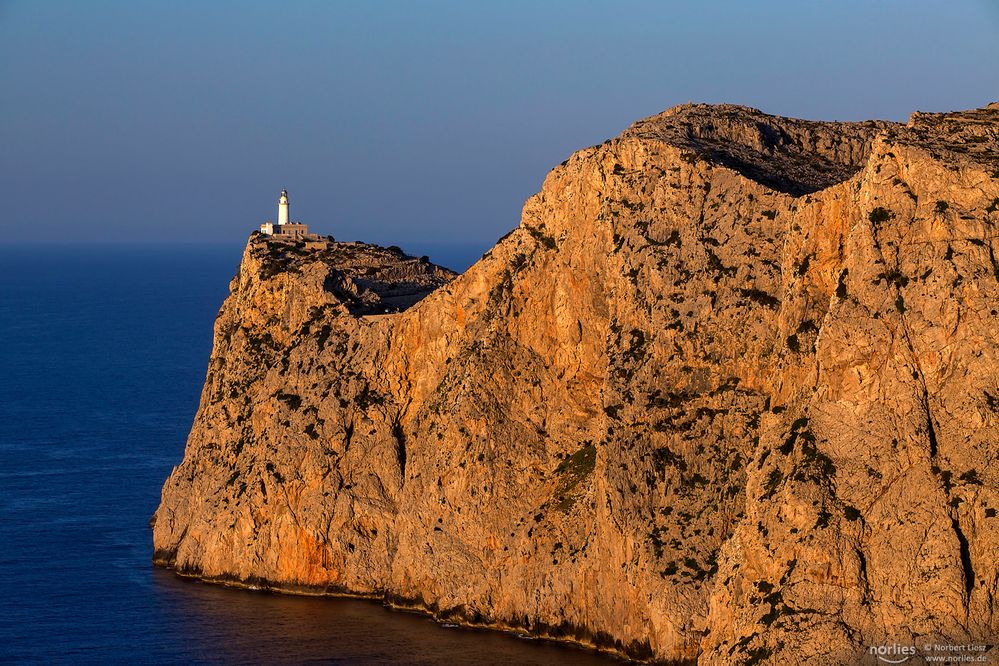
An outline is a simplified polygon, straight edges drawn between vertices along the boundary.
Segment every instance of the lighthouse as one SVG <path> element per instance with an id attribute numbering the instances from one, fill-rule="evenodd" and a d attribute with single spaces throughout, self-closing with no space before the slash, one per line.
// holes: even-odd
<path id="1" fill-rule="evenodd" d="M 291 221 L 289 215 L 289 198 L 287 190 L 282 190 L 278 200 L 278 215 L 276 224 L 269 221 L 260 226 L 260 232 L 265 235 L 278 237 L 291 240 L 304 240 L 317 239 L 314 235 L 309 233 L 307 225 Z"/>
<path id="2" fill-rule="evenodd" d="M 289 223 L 289 200 L 287 190 L 282 190 L 278 202 L 278 212 L 277 225 L 285 225 Z"/>

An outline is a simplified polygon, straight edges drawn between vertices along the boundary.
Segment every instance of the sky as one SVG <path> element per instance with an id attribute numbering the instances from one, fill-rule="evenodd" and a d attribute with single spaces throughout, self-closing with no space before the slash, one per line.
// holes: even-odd
<path id="1" fill-rule="evenodd" d="M 999 98 L 999 0 L 904 0 L 639 2 L 370 0 L 362 2 L 304 1 L 0 0 L 0 242 L 242 242 L 262 221 L 275 218 L 278 192 L 290 190 L 292 218 L 339 239 L 397 244 L 413 251 L 454 243 L 485 249 L 518 223 L 523 201 L 539 189 L 547 172 L 574 151 L 615 136 L 633 121 L 686 101 L 741 103 L 782 115 L 828 120 L 905 119 L 913 110 L 940 111 L 977 107 Z"/>

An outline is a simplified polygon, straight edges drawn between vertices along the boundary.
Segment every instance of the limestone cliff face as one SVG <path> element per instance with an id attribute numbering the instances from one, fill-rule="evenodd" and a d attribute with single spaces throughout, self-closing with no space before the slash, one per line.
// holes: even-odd
<path id="1" fill-rule="evenodd" d="M 167 480 L 154 523 L 155 561 L 199 577 L 301 591 L 365 594 L 422 606 L 437 616 L 587 641 L 640 658 L 715 663 L 840 663 L 858 660 L 870 644 L 986 640 L 999 634 L 994 598 L 998 593 L 999 309 L 999 109 L 914 117 L 907 125 L 818 123 L 773 117 L 745 107 L 685 105 L 637 123 L 619 138 L 577 153 L 549 174 L 540 193 L 526 203 L 521 224 L 461 277 L 390 250 L 330 242 L 309 249 L 253 236 L 218 320 L 206 384 L 183 462 Z"/>

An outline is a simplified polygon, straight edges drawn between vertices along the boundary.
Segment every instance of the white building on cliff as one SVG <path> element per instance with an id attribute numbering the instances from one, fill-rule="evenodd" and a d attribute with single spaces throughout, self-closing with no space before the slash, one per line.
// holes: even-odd
<path id="1" fill-rule="evenodd" d="M 276 224 L 268 221 L 260 226 L 260 232 L 267 235 L 273 235 L 291 239 L 311 239 L 313 235 L 309 233 L 308 226 L 305 224 L 290 221 L 289 214 L 289 199 L 287 190 L 282 190 L 278 203 L 278 215 Z"/>

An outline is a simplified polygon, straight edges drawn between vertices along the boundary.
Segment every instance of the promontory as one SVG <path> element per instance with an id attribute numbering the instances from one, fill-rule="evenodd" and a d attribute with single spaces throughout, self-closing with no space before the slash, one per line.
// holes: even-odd
<path id="1" fill-rule="evenodd" d="M 549 173 L 540 191 L 525 203 L 521 223 L 461 276 L 394 248 L 327 240 L 307 242 L 252 234 L 217 321 L 205 385 L 183 460 L 167 480 L 152 524 L 156 563 L 202 579 L 301 593 L 362 595 L 426 610 L 437 618 L 589 643 L 639 660 L 712 664 L 841 664 L 871 660 L 872 646 L 995 643 L 999 627 L 999 107 L 912 116 L 908 122 L 817 122 L 782 118 L 741 106 L 690 104 L 638 121 L 617 138 L 576 153 Z"/>

